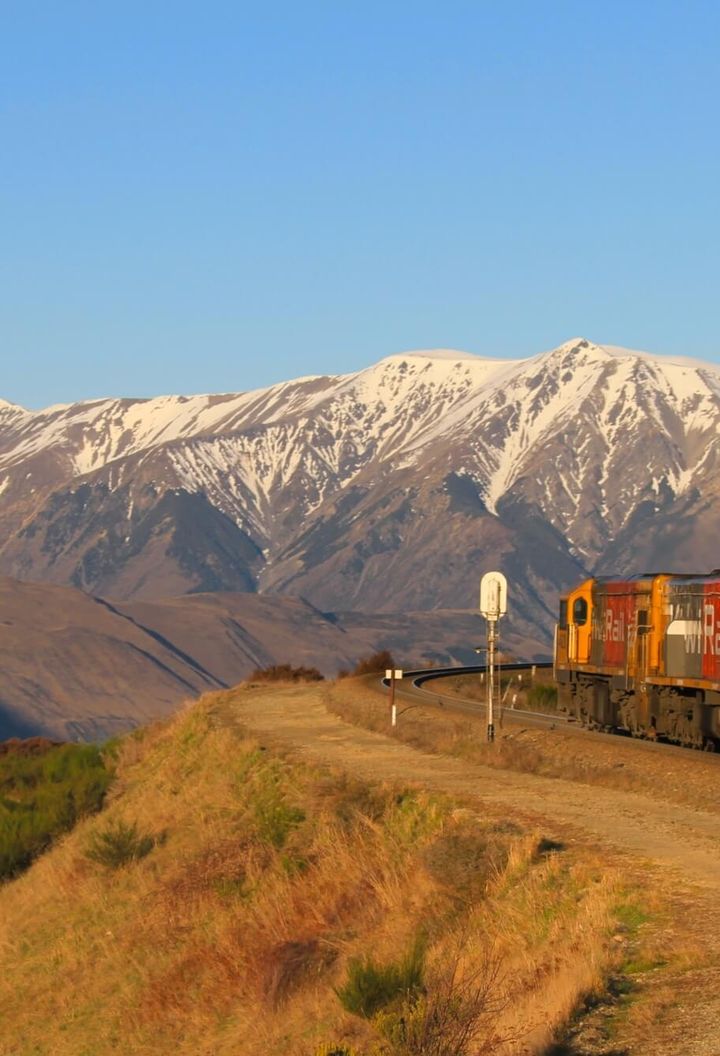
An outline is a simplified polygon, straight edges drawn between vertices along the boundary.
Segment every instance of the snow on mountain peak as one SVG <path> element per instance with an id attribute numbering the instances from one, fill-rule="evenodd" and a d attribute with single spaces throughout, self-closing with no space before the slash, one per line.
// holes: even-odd
<path id="1" fill-rule="evenodd" d="M 6 567 L 17 568 L 31 550 L 36 569 L 70 567 L 78 552 L 65 542 L 80 528 L 88 495 L 109 526 L 91 543 L 79 542 L 93 557 L 77 568 L 109 592 L 116 580 L 101 577 L 133 555 L 113 535 L 119 522 L 129 534 L 156 508 L 165 516 L 164 495 L 193 499 L 184 516 L 219 528 L 192 534 L 236 557 L 247 543 L 253 570 L 262 563 L 262 589 L 301 586 L 338 576 L 344 590 L 365 590 L 377 568 L 393 568 L 394 556 L 427 544 L 428 561 L 440 568 L 450 514 L 464 549 L 474 551 L 479 539 L 531 538 L 542 521 L 566 538 L 571 556 L 589 564 L 603 556 L 637 510 L 649 530 L 688 503 L 720 494 L 720 367 L 678 357 L 656 356 L 576 337 L 545 353 L 524 359 L 492 359 L 448 348 L 399 352 L 351 374 L 304 377 L 243 393 L 90 401 L 28 413 L 0 401 L 0 490 L 3 512 L 16 509 L 18 525 L 38 509 L 34 530 L 13 538 Z M 420 525 L 425 517 L 437 517 L 437 537 Z M 553 539 L 543 534 L 540 559 Z"/>
<path id="2" fill-rule="evenodd" d="M 207 395 L 95 400 L 28 413 L 0 401 L 12 438 L 2 457 L 2 468 L 20 465 L 25 458 L 55 449 L 77 477 L 92 473 L 119 459 L 198 441 L 191 469 L 189 455 L 183 455 L 183 479 L 197 491 L 205 488 L 211 460 L 213 475 L 230 475 L 264 503 L 271 490 L 304 473 L 317 481 L 318 472 L 347 484 L 353 474 L 337 467 L 350 465 L 357 474 L 372 458 L 387 459 L 394 465 L 418 463 L 440 440 L 473 444 L 476 468 L 469 461 L 467 471 L 475 474 L 491 513 L 542 445 L 571 425 L 581 406 L 598 422 L 600 443 L 611 445 L 641 418 L 653 419 L 661 429 L 669 415 L 702 432 L 720 409 L 720 368 L 691 360 L 640 353 L 576 337 L 545 353 L 525 359 L 488 358 L 454 349 L 422 349 L 393 354 L 356 373 L 332 376 L 311 375 L 248 392 Z M 317 500 L 321 501 L 323 488 L 316 485 Z"/>
<path id="3" fill-rule="evenodd" d="M 720 368 L 715 364 L 692 357 L 670 354 L 661 354 L 627 348 L 619 346 L 605 344 L 601 346 L 612 356 L 620 359 L 629 358 L 641 359 L 665 365 L 675 365 L 692 369 L 698 369 L 709 370 L 720 375 Z"/>
<path id="4" fill-rule="evenodd" d="M 429 359 L 436 360 L 442 360 L 461 361 L 466 360 L 475 361 L 487 359 L 476 354 L 464 351 L 452 349 L 430 349 L 424 350 L 420 350 L 412 350 L 401 353 L 397 353 L 387 358 L 401 358 L 408 357 Z"/>

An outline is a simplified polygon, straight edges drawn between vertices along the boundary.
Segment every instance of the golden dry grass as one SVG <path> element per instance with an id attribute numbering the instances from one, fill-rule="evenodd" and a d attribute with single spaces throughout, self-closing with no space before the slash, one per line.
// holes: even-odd
<path id="1" fill-rule="evenodd" d="M 599 987 L 619 953 L 612 939 L 621 883 L 616 869 L 586 851 L 543 845 L 542 834 L 478 815 L 471 806 L 419 789 L 373 788 L 344 774 L 294 763 L 220 723 L 217 716 L 233 694 L 207 696 L 174 720 L 124 740 L 117 784 L 104 812 L 82 824 L 21 878 L 0 890 L 0 1052 L 5 1056 L 102 1056 L 114 1052 L 185 1056 L 266 1056 L 274 1052 L 311 1056 L 325 1043 L 342 1041 L 364 1054 L 375 1050 L 379 1038 L 374 1024 L 345 1012 L 334 994 L 354 956 L 391 962 L 423 933 L 428 945 L 428 971 L 457 956 L 461 975 L 491 959 L 500 966 L 496 995 L 502 1008 L 492 1023 L 498 1037 L 522 1037 L 527 1051 L 539 1051 L 585 993 Z M 85 857 L 91 833 L 122 819 L 158 841 L 148 857 L 113 871 Z M 518 1041 L 492 1051 L 519 1052 Z"/>

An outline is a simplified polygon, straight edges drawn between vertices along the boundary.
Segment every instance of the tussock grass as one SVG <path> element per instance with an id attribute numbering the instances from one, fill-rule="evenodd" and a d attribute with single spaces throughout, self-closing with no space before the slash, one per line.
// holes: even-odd
<path id="1" fill-rule="evenodd" d="M 103 1056 L 112 1052 L 219 1056 L 326 1053 L 444 1054 L 446 1049 L 419 1047 L 445 1015 L 446 1030 L 467 1028 L 476 1050 L 509 1054 L 519 1033 L 538 1049 L 584 993 L 599 986 L 619 953 L 611 940 L 619 881 L 604 862 L 550 845 L 545 835 L 478 815 L 470 805 L 416 788 L 376 786 L 284 756 L 227 726 L 218 717 L 235 699 L 232 692 L 210 695 L 172 721 L 126 738 L 119 747 L 116 784 L 103 812 L 82 822 L 24 875 L 0 891 L 0 1009 L 5 1050 L 15 1056 Z M 108 832 L 154 837 L 153 851 L 115 870 L 88 859 L 87 848 Z M 361 1007 L 350 995 L 367 992 L 372 975 L 384 982 L 386 1001 Z"/>

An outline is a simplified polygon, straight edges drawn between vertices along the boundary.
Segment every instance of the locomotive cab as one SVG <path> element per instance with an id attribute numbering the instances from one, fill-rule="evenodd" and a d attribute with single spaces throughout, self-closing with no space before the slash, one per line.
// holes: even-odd
<path id="1" fill-rule="evenodd" d="M 559 705 L 569 711 L 575 711 L 575 685 L 578 667 L 587 664 L 590 652 L 592 617 L 592 579 L 587 579 L 576 588 L 560 598 L 559 617 L 555 632 L 554 657 L 554 673 L 558 688 Z"/>
<path id="2" fill-rule="evenodd" d="M 593 581 L 589 579 L 560 599 L 559 617 L 555 637 L 555 666 L 558 673 L 589 661 L 592 617 L 592 597 L 591 590 Z"/>

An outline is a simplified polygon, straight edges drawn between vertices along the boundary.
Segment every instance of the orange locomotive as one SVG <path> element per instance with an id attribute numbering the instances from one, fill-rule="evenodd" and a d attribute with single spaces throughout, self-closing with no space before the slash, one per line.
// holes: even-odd
<path id="1" fill-rule="evenodd" d="M 720 569 L 708 575 L 651 574 L 629 579 L 590 578 L 561 598 L 554 653 L 555 674 L 559 690 L 559 702 L 576 716 L 603 728 L 621 728 L 637 736 L 660 738 L 688 746 L 713 750 L 720 745 Z"/>

